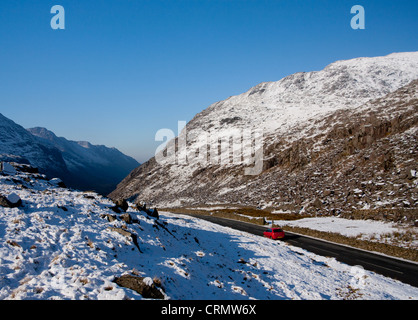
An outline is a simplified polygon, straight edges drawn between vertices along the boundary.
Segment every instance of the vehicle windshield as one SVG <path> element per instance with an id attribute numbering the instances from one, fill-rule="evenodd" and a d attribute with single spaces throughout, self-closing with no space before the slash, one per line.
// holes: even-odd
<path id="1" fill-rule="evenodd" d="M 275 233 L 279 233 L 284 231 L 281 229 L 273 229 L 274 234 Z"/>

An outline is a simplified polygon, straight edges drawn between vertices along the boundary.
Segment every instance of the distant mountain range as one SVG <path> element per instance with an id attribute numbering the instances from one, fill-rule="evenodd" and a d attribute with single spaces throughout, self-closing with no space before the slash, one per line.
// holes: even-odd
<path id="1" fill-rule="evenodd" d="M 50 177 L 59 177 L 70 187 L 83 190 L 92 190 L 105 195 L 112 191 L 121 180 L 133 169 L 139 165 L 136 160 L 122 153 L 115 148 L 111 148 L 101 145 L 96 146 L 84 141 L 79 142 L 71 141 L 61 137 L 57 137 L 54 133 L 44 128 L 36 128 L 26 129 L 0 114 L 0 134 L 2 138 L 0 142 L 0 160 L 13 162 L 29 163 Z"/>
<path id="2" fill-rule="evenodd" d="M 418 52 L 396 53 L 384 57 L 362 58 L 335 62 L 320 71 L 295 73 L 278 81 L 261 83 L 244 93 L 213 104 L 193 118 L 185 127 L 185 142 L 178 137 L 172 144 L 172 150 L 178 151 L 183 142 L 187 153 L 187 162 L 179 160 L 179 152 L 168 152 L 169 146 L 156 156 L 131 172 L 109 196 L 113 198 L 129 198 L 162 206 L 178 207 L 214 204 L 233 204 L 268 207 L 277 211 L 314 214 L 331 214 L 361 210 L 373 210 L 398 208 L 416 210 L 418 203 L 416 177 L 418 159 L 417 142 L 418 104 L 417 100 Z M 262 163 L 256 175 L 246 175 L 244 170 L 255 164 L 213 161 L 205 162 L 194 161 L 196 155 L 209 150 L 221 150 L 224 146 L 205 146 L 205 137 L 210 136 L 218 137 L 215 141 L 231 141 L 231 133 L 257 129 L 262 130 Z"/>

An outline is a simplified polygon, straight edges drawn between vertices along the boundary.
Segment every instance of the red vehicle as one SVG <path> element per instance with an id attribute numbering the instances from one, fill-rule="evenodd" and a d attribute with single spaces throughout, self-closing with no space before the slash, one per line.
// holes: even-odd
<path id="1" fill-rule="evenodd" d="M 266 237 L 274 240 L 279 239 L 283 239 L 285 236 L 284 231 L 280 228 L 270 228 L 263 232 L 264 237 Z"/>

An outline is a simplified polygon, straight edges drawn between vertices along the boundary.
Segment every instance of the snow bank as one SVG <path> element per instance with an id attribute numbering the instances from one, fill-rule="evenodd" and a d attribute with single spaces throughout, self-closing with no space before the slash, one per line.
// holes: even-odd
<path id="1" fill-rule="evenodd" d="M 307 218 L 291 221 L 278 221 L 283 226 L 291 226 L 307 228 L 325 232 L 339 233 L 344 236 L 351 237 L 357 237 L 366 240 L 384 241 L 387 242 L 390 235 L 399 234 L 412 231 L 416 235 L 416 230 L 411 230 L 411 228 L 405 228 L 398 224 L 389 222 L 366 220 L 353 220 L 335 217 L 317 217 L 313 218 Z M 418 248 L 418 242 L 416 241 L 411 245 Z"/>
<path id="2" fill-rule="evenodd" d="M 141 295 L 130 289 L 118 286 L 114 281 L 116 277 L 127 274 L 143 277 L 148 284 L 157 283 L 164 289 L 166 299 L 386 299 L 418 299 L 418 289 L 395 280 L 338 262 L 333 258 L 319 256 L 299 248 L 214 224 L 192 217 L 160 212 L 160 220 L 151 219 L 144 213 L 131 208 L 127 210 L 135 223 L 130 224 L 121 220 L 109 207 L 114 205 L 111 201 L 98 195 L 59 188 L 44 180 L 40 181 L 19 173 L 12 181 L 0 175 L 0 193 L 7 194 L 16 193 L 23 201 L 22 208 L 0 208 L 0 299 L 75 299 L 79 300 L 142 299 Z M 121 229 L 126 230 L 126 234 L 114 232 Z M 107 219 L 111 214 L 117 219 Z"/>

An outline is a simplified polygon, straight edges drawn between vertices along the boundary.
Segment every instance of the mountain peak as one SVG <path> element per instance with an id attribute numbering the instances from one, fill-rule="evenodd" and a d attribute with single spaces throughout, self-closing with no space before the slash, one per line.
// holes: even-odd
<path id="1" fill-rule="evenodd" d="M 92 144 L 90 142 L 86 141 L 77 141 L 78 144 L 84 148 L 88 149 L 92 147 Z"/>
<path id="2" fill-rule="evenodd" d="M 305 122 L 314 117 L 319 119 L 325 114 L 350 107 L 355 108 L 371 100 L 392 92 L 418 78 L 418 52 L 408 52 L 406 53 L 396 53 L 386 56 L 371 58 L 359 58 L 348 60 L 341 60 L 330 64 L 321 71 L 299 72 L 285 77 L 278 81 L 261 83 L 241 94 L 213 104 L 194 118 L 188 125 L 194 129 L 202 128 L 204 130 L 209 127 L 214 131 L 222 129 L 217 122 L 238 116 L 243 120 L 236 122 L 236 127 L 243 128 L 253 128 L 258 127 L 268 131 L 277 131 L 285 133 L 299 123 Z"/>
<path id="3" fill-rule="evenodd" d="M 54 141 L 58 138 L 55 134 L 55 133 L 43 127 L 36 127 L 32 128 L 28 128 L 27 130 L 32 134 L 38 137 L 40 137 L 47 140 Z"/>

